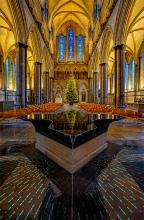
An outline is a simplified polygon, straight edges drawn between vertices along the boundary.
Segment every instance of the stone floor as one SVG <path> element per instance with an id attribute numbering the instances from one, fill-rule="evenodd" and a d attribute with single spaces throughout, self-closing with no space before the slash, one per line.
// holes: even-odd
<path id="1" fill-rule="evenodd" d="M 15 220 L 31 220 L 35 219 L 44 220 L 109 220 L 144 220 L 144 148 L 125 146 L 117 146 L 113 144 L 109 144 L 108 148 L 100 154 L 85 166 L 73 175 L 70 174 L 38 151 L 32 146 L 14 146 L 10 148 L 7 148 L 8 144 L 7 144 L 0 147 L 0 220 L 6 220 L 10 219 Z"/>

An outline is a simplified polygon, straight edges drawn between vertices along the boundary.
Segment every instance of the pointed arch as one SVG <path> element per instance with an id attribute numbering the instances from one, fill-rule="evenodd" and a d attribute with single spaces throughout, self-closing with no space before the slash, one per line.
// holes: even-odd
<path id="1" fill-rule="evenodd" d="M 100 60 L 101 58 L 101 63 L 104 63 L 108 61 L 110 50 L 113 48 L 114 44 L 113 36 L 113 32 L 111 28 L 112 27 L 107 27 L 103 34 L 101 44 L 101 50 L 100 48 L 101 53 L 101 57 Z"/>
<path id="2" fill-rule="evenodd" d="M 114 39 L 115 45 L 125 44 L 126 42 L 128 32 L 127 31 L 128 27 L 128 23 L 131 12 L 135 2 L 135 0 L 126 0 L 124 1 L 120 1 L 119 9 L 118 12 L 115 24 L 114 33 Z"/>

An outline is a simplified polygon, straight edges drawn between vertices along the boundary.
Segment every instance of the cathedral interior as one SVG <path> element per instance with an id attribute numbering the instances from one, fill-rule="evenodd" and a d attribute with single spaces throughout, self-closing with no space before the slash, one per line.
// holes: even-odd
<path id="1" fill-rule="evenodd" d="M 144 0 L 0 0 L 0 220 L 47 220 L 144 220 L 144 214 Z"/>

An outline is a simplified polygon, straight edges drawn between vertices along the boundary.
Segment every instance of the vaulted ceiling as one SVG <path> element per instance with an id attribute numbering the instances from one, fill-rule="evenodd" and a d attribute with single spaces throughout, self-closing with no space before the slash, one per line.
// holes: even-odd
<path id="1" fill-rule="evenodd" d="M 85 34 L 86 35 L 88 34 L 90 26 L 91 27 L 93 27 L 93 16 L 94 10 L 95 0 L 87 1 L 89 0 L 49 0 L 48 3 L 50 20 L 49 18 L 49 27 L 50 31 L 52 29 L 56 32 L 53 34 L 57 35 L 57 33 L 61 28 L 63 25 L 69 22 L 73 22 L 79 26 L 83 31 Z"/>
<path id="2" fill-rule="evenodd" d="M 129 19 L 128 30 L 127 40 L 126 44 L 129 50 L 133 53 L 134 53 L 135 57 L 138 55 L 141 44 L 144 40 L 144 3 L 141 2 L 143 1 L 137 0 L 136 0 L 134 4 L 133 11 L 132 9 L 131 15 Z"/>

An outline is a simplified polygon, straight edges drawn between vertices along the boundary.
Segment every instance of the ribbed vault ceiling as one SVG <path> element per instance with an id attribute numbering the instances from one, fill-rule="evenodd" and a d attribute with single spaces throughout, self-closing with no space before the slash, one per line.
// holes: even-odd
<path id="1" fill-rule="evenodd" d="M 87 1 L 89 0 L 49 0 L 48 4 L 49 6 L 49 17 L 50 15 L 49 24 L 49 29 L 51 30 L 53 26 L 54 31 L 55 29 L 55 34 L 57 34 L 58 30 L 65 24 L 68 22 L 73 22 L 80 26 L 83 30 L 86 33 L 84 34 L 88 33 L 90 26 L 93 27 L 93 20 L 94 4 L 95 0 Z"/>

